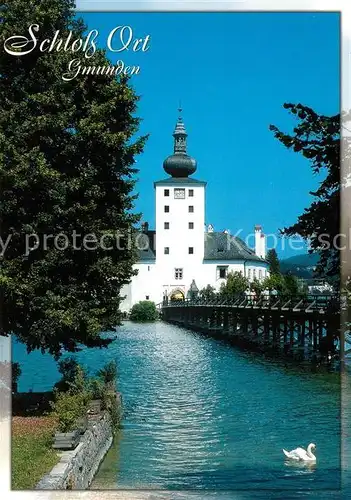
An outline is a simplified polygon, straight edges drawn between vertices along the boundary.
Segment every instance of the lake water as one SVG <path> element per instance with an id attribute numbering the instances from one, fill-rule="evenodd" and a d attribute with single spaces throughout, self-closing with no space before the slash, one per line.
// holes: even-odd
<path id="1" fill-rule="evenodd" d="M 77 354 L 77 359 L 92 372 L 114 358 L 118 366 L 118 390 L 123 394 L 124 414 L 122 426 L 92 485 L 92 489 L 193 490 L 198 498 L 207 498 L 211 491 L 216 491 L 216 498 L 244 498 L 244 491 L 253 498 L 274 498 L 340 498 L 332 491 L 340 489 L 340 439 L 341 435 L 340 394 L 340 375 L 333 373 L 316 373 L 240 351 L 229 344 L 164 323 L 140 325 L 127 322 L 118 330 L 116 341 L 106 350 L 86 349 Z M 28 355 L 22 345 L 13 343 L 13 360 L 21 362 L 22 374 L 19 385 L 19 391 L 50 390 L 59 377 L 54 360 L 48 355 L 42 355 L 36 352 Z M 300 446 L 306 447 L 311 441 L 317 444 L 317 465 L 286 464 L 282 451 Z M 189 498 L 189 494 L 180 494 L 182 498 Z"/>

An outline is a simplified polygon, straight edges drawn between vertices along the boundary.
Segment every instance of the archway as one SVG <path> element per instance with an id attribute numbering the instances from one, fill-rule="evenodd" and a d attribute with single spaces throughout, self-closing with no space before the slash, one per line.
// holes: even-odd
<path id="1" fill-rule="evenodd" d="M 174 290 L 173 290 L 170 295 L 170 300 L 173 301 L 184 301 L 185 297 L 184 293 L 182 290 L 178 289 Z"/>

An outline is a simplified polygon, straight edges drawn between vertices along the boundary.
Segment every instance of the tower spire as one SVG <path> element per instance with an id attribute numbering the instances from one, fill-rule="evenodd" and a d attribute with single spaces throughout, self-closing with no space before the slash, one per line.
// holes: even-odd
<path id="1" fill-rule="evenodd" d="M 195 172 L 197 167 L 197 163 L 195 159 L 191 157 L 187 154 L 187 132 L 186 132 L 182 117 L 182 107 L 180 102 L 178 110 L 179 113 L 177 122 L 173 133 L 174 141 L 174 153 L 164 160 L 163 165 L 165 171 L 174 178 L 183 178 L 187 177 Z"/>
<path id="2" fill-rule="evenodd" d="M 183 110 L 181 106 L 181 102 L 180 100 L 178 109 L 179 115 L 173 135 L 174 139 L 174 154 L 186 154 L 187 143 L 186 142 L 187 135 L 183 121 L 182 116 L 182 112 Z"/>

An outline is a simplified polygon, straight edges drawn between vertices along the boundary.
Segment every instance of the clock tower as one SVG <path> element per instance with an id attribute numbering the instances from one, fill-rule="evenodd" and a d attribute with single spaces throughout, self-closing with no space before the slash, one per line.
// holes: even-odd
<path id="1" fill-rule="evenodd" d="M 161 287 L 163 294 L 169 297 L 173 294 L 178 297 L 182 294 L 186 297 L 194 278 L 200 274 L 204 256 L 205 195 L 206 182 L 195 179 L 191 176 L 197 169 L 197 161 L 187 154 L 187 135 L 181 115 L 182 109 L 178 109 L 180 114 L 173 134 L 174 142 L 174 153 L 164 160 L 163 167 L 169 177 L 154 183 L 156 198 L 156 264 L 161 281 Z"/>

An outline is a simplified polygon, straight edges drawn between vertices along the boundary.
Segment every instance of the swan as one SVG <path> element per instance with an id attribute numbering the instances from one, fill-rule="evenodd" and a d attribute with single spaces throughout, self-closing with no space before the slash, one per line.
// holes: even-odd
<path id="1" fill-rule="evenodd" d="M 283 448 L 283 452 L 288 459 L 304 461 L 315 462 L 316 460 L 316 456 L 312 453 L 312 449 L 314 450 L 316 449 L 316 445 L 314 443 L 310 443 L 307 448 L 307 452 L 305 449 L 299 447 L 289 452 L 284 449 Z"/>

